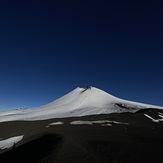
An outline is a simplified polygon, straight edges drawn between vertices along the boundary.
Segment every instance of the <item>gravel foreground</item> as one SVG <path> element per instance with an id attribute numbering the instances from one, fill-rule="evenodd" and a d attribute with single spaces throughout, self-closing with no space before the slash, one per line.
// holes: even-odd
<path id="1" fill-rule="evenodd" d="M 0 123 L 0 141 L 16 136 L 23 135 L 23 139 L 8 149 L 0 149 L 0 163 L 39 163 L 147 163 L 152 162 L 159 163 L 163 162 L 163 122 L 161 121 L 157 123 L 143 115 L 146 114 L 156 119 L 158 118 L 158 114 L 161 110 L 153 109 L 148 109 L 146 110 L 142 110 L 136 113 L 125 113 L 102 115 L 98 115 L 74 118 L 57 119 L 53 119 L 41 121 L 26 122 L 22 121 L 16 122 L 8 122 Z"/>

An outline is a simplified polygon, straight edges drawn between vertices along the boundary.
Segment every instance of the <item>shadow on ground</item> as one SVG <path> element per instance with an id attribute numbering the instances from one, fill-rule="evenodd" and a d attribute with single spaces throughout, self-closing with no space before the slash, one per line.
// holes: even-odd
<path id="1" fill-rule="evenodd" d="M 63 140 L 61 136 L 52 134 L 48 134 L 46 135 L 41 137 L 26 144 L 9 151 L 5 153 L 0 156 L 0 162 L 2 163 L 6 162 L 7 163 L 13 163 L 11 162 L 18 163 L 46 163 L 55 162 L 55 155 L 57 155 L 57 152 L 61 145 Z"/>

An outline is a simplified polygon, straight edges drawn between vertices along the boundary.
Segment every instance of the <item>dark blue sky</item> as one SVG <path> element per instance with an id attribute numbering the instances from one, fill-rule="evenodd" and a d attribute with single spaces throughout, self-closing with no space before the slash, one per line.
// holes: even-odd
<path id="1" fill-rule="evenodd" d="M 139 1 L 105 0 L 95 1 L 53 1 L 45 0 L 34 1 L 36 0 L 10 1 L 6 0 L 0 2 L 0 110 L 11 109 L 22 107 L 33 107 L 45 104 L 65 94 L 78 86 L 85 85 L 91 85 L 102 89 L 109 93 L 121 98 L 152 104 L 163 105 L 163 9 L 163 4 L 156 1 L 151 2 Z"/>

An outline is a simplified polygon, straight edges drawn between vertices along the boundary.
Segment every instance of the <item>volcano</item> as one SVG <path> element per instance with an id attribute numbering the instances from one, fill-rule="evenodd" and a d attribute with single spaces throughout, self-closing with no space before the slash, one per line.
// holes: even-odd
<path id="1" fill-rule="evenodd" d="M 58 99 L 55 100 L 45 105 L 38 107 L 34 108 L 22 109 L 14 110 L 0 113 L 0 122 L 8 121 L 23 120 L 42 120 L 55 118 L 76 117 L 84 116 L 89 115 L 108 114 L 112 113 L 133 112 L 135 112 L 141 109 L 155 108 L 159 109 L 163 109 L 163 107 L 152 105 L 135 102 L 130 101 L 121 99 L 113 96 L 109 94 L 104 91 L 94 87 L 78 87 L 72 91 Z"/>

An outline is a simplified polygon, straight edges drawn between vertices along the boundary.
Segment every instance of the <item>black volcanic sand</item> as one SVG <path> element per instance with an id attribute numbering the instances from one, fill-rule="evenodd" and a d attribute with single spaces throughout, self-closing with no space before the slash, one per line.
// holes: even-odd
<path id="1" fill-rule="evenodd" d="M 163 122 L 153 123 L 151 120 L 144 116 L 145 113 L 153 117 L 158 118 L 158 112 L 163 112 L 156 109 L 149 109 L 140 111 L 134 114 L 130 113 L 112 114 L 81 117 L 75 118 L 55 119 L 30 122 L 8 122 L 0 123 L 0 138 L 6 139 L 15 136 L 24 135 L 23 139 L 17 143 L 15 148 L 13 147 L 9 149 L 0 150 L 0 163 L 74 163 L 150 163 L 148 162 L 157 163 L 163 163 Z M 129 123 L 129 125 L 125 124 L 117 124 L 113 123 L 112 126 L 101 126 L 101 124 L 85 125 L 70 125 L 71 122 L 76 120 L 88 121 L 105 120 L 109 120 Z M 49 123 L 63 121 L 65 124 L 46 127 Z"/>

